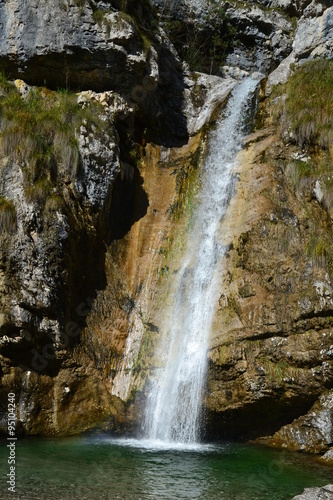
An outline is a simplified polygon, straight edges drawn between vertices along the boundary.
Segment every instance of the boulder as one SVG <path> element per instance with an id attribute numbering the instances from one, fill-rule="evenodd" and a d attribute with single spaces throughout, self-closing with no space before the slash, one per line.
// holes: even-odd
<path id="1" fill-rule="evenodd" d="M 322 453 L 327 450 L 333 441 L 333 394 L 329 392 L 321 396 L 306 415 L 300 417 L 288 425 L 283 427 L 275 434 L 271 440 L 272 444 L 279 444 L 279 446 L 295 450 L 313 453 Z M 330 454 L 329 450 L 326 459 L 329 459 Z"/>
<path id="2" fill-rule="evenodd" d="M 327 485 L 327 486 L 315 488 L 306 488 L 302 494 L 294 497 L 293 500 L 331 500 L 333 497 L 333 485 Z"/>

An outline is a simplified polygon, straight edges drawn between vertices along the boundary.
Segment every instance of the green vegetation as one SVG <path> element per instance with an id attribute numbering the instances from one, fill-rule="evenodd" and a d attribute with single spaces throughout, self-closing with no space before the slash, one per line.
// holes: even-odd
<path id="1" fill-rule="evenodd" d="M 105 16 L 107 12 L 103 10 L 98 9 L 93 11 L 93 17 L 96 23 L 98 24 L 102 24 L 105 20 Z"/>
<path id="2" fill-rule="evenodd" d="M 4 197 L 0 195 L 0 231 L 3 232 L 12 233 L 16 231 L 17 227 L 17 223 L 16 210 L 14 205 L 12 201 L 8 200 Z"/>
<path id="3" fill-rule="evenodd" d="M 272 117 L 275 122 L 280 121 L 284 130 L 290 129 L 298 145 L 306 151 L 309 158 L 304 160 L 296 159 L 290 162 L 287 167 L 286 172 L 290 182 L 296 190 L 301 190 L 302 194 L 312 192 L 315 187 L 322 193 L 320 201 L 328 210 L 332 208 L 333 200 L 333 174 L 332 165 L 333 123 L 333 60 L 323 60 L 317 59 L 304 63 L 296 68 L 292 66 L 292 73 L 287 83 L 274 88 L 271 95 L 271 109 Z M 309 253 L 323 259 L 322 250 L 318 253 L 315 249 L 316 245 L 311 243 Z"/>
<path id="4" fill-rule="evenodd" d="M 164 22 L 163 26 L 168 36 L 174 44 L 181 58 L 187 62 L 192 70 L 200 71 L 212 74 L 216 73 L 221 65 L 224 63 L 227 51 L 233 45 L 236 32 L 236 28 L 231 23 L 223 8 L 216 5 L 212 4 L 209 11 L 208 16 L 204 23 L 200 23 L 196 21 L 185 23 L 179 20 L 175 20 L 171 18 Z"/>
<path id="5" fill-rule="evenodd" d="M 201 163 L 202 159 L 202 155 L 204 150 L 202 145 L 192 153 L 186 159 L 182 158 L 173 163 L 174 170 L 172 175 L 176 175 L 176 201 L 168 207 L 168 212 L 174 222 L 184 220 L 188 221 L 188 227 L 191 227 L 194 221 L 193 219 L 194 211 L 197 203 L 201 185 L 200 170 L 198 167 Z M 204 143 L 205 139 L 205 135 L 203 135 L 202 142 Z M 206 134 L 205 130 L 202 134 Z"/>
<path id="6" fill-rule="evenodd" d="M 193 225 L 193 217 L 194 209 L 196 205 L 199 193 L 200 183 L 199 171 L 196 167 L 196 163 L 190 163 L 192 164 L 180 168 L 177 173 L 176 188 L 178 194 L 176 203 L 169 208 L 169 212 L 175 222 L 186 216 L 189 216 L 189 226 Z"/>
<path id="7" fill-rule="evenodd" d="M 151 46 L 151 42 L 149 37 L 147 33 L 152 33 L 151 29 L 149 28 L 145 28 L 145 26 L 139 21 L 138 20 L 136 16 L 127 13 L 122 11 L 121 10 L 118 14 L 118 18 L 120 21 L 123 20 L 132 25 L 135 29 L 141 39 L 143 51 L 146 55 Z M 121 29 L 121 26 L 117 27 Z"/>
<path id="8" fill-rule="evenodd" d="M 230 295 L 228 298 L 228 306 L 236 313 L 239 318 L 241 318 L 241 312 L 242 312 L 239 304 L 237 300 L 234 295 Z"/>
<path id="9" fill-rule="evenodd" d="M 144 332 L 142 336 L 140 347 L 138 354 L 136 359 L 133 360 L 132 371 L 138 373 L 144 368 L 147 356 L 148 355 L 151 344 L 151 338 L 150 329 L 146 322 L 142 322 L 145 326 Z"/>
<path id="10" fill-rule="evenodd" d="M 288 165 L 287 169 L 287 173 L 293 186 L 298 189 L 300 185 L 302 180 L 307 179 L 311 176 L 312 170 L 312 164 L 309 160 L 307 162 L 299 160 L 295 160 Z"/>
<path id="11" fill-rule="evenodd" d="M 327 148 L 333 141 L 333 60 L 314 60 L 305 63 L 296 69 L 289 79 L 286 85 L 286 111 L 294 134 L 296 139 L 300 145 L 312 144 L 316 144 Z"/>
<path id="12" fill-rule="evenodd" d="M 332 161 L 330 155 L 330 153 L 324 150 L 312 158 L 307 160 L 308 161 L 295 160 L 289 163 L 286 170 L 287 175 L 291 183 L 296 190 L 303 190 L 306 188 L 313 190 L 315 183 L 313 182 L 319 180 L 320 189 L 322 193 L 322 197 L 321 202 L 328 210 L 331 209 L 333 202 L 333 180 Z"/>
<path id="13" fill-rule="evenodd" d="M 284 378 L 292 377 L 297 378 L 297 369 L 288 364 L 286 361 L 277 361 L 273 359 L 268 356 L 262 356 L 257 360 L 263 367 L 265 371 L 267 378 L 280 384 L 284 381 Z"/>
<path id="14" fill-rule="evenodd" d="M 78 104 L 76 95 L 62 90 L 56 92 L 45 89 L 32 88 L 22 96 L 14 84 L 7 81 L 5 77 L 0 75 L 0 113 L 1 147 L 3 154 L 20 164 L 24 177 L 24 185 L 25 193 L 28 199 L 43 204 L 48 196 L 51 195 L 60 170 L 64 171 L 71 177 L 75 176 L 79 162 L 79 152 L 76 132 L 83 123 L 87 129 L 92 129 L 97 134 L 107 127 L 107 123 L 100 118 L 101 106 L 96 103 L 91 103 L 84 108 Z"/>
<path id="15" fill-rule="evenodd" d="M 328 234 L 323 233 L 316 235 L 312 235 L 310 239 L 306 245 L 306 252 L 307 256 L 311 258 L 317 266 L 327 266 L 332 267 L 332 253 L 330 239 Z"/>

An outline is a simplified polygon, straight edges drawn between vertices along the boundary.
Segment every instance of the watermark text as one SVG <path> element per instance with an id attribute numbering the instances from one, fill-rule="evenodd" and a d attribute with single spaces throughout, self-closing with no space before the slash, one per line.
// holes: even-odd
<path id="1" fill-rule="evenodd" d="M 9 469 L 7 475 L 7 479 L 8 491 L 15 493 L 16 481 L 16 434 L 16 410 L 15 393 L 8 393 L 8 419 L 7 423 L 8 433 L 7 441 L 8 457 L 8 463 Z"/>

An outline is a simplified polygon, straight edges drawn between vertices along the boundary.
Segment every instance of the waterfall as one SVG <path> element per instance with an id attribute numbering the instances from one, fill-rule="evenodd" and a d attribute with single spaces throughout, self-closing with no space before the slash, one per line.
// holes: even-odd
<path id="1" fill-rule="evenodd" d="M 211 133 L 207 156 L 204 162 L 202 188 L 192 227 L 188 236 L 188 243 L 183 262 L 175 277 L 176 282 L 173 294 L 173 302 L 170 312 L 164 310 L 165 318 L 159 354 L 164 358 L 165 364 L 158 374 L 148 399 L 145 423 L 146 435 L 147 439 L 184 443 L 194 443 L 198 441 L 202 394 L 205 386 L 208 342 L 219 293 L 218 267 L 226 249 L 218 242 L 221 231 L 221 222 L 225 214 L 233 189 L 233 168 L 236 162 L 236 157 L 242 146 L 242 141 L 246 132 L 245 126 L 251 104 L 253 93 L 259 82 L 253 78 L 246 78 L 235 88 L 217 128 Z"/>

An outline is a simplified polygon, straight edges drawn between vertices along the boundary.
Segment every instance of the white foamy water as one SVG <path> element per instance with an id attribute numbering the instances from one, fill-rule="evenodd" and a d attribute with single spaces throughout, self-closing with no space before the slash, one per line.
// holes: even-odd
<path id="1" fill-rule="evenodd" d="M 225 250 L 218 242 L 221 226 L 233 189 L 233 178 L 232 171 L 245 134 L 244 125 L 252 95 L 259 81 L 249 78 L 240 83 L 229 100 L 224 116 L 210 137 L 208 153 L 204 163 L 203 184 L 199 202 L 195 215 L 195 221 L 190 233 L 183 263 L 177 274 L 172 309 L 166 312 L 160 348 L 160 355 L 165 354 L 165 364 L 158 374 L 148 401 L 146 417 L 146 437 L 154 442 L 196 443 L 198 438 L 202 396 L 204 388 L 206 371 L 208 342 L 219 293 L 218 268 Z"/>
<path id="2" fill-rule="evenodd" d="M 184 443 L 172 441 L 158 440 L 126 438 L 109 438 L 103 437 L 100 439 L 93 439 L 93 442 L 104 445 L 113 445 L 122 446 L 130 448 L 136 448 L 148 451 L 169 451 L 192 452 L 212 452 L 221 449 L 221 445 L 218 447 L 212 444 L 190 443 Z"/>

